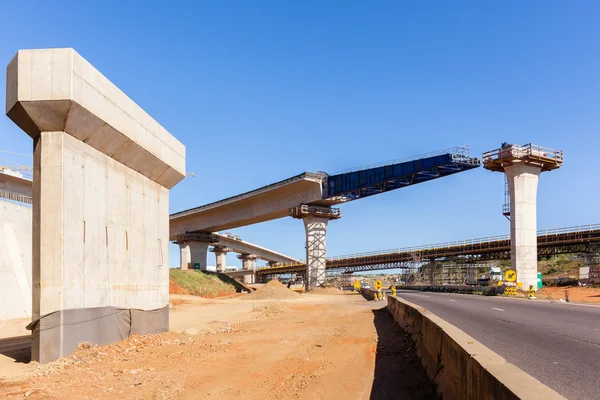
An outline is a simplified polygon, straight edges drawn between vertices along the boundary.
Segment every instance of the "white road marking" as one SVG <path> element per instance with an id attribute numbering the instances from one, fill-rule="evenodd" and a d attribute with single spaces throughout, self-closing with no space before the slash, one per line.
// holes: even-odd
<path id="1" fill-rule="evenodd" d="M 456 302 L 456 300 L 451 299 L 448 301 L 455 302 Z"/>
<path id="2" fill-rule="evenodd" d="M 492 308 L 493 310 L 502 311 L 502 312 L 505 310 L 498 308 Z"/>

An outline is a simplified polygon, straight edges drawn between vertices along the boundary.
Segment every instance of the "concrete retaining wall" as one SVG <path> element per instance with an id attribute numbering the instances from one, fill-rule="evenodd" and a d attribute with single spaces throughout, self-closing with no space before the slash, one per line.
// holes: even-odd
<path id="1" fill-rule="evenodd" d="M 28 320 L 26 324 L 21 324 L 23 329 L 31 319 L 32 307 L 32 294 L 31 290 L 32 274 L 32 208 L 0 200 L 0 291 L 1 295 L 0 308 L 0 337 L 6 336 L 8 327 L 15 320 Z"/>
<path id="2" fill-rule="evenodd" d="M 370 300 L 375 300 L 376 291 L 371 289 L 360 288 L 360 292 L 365 299 Z"/>
<path id="3" fill-rule="evenodd" d="M 425 309 L 402 299 L 389 296 L 387 309 L 398 323 L 413 334 L 418 354 L 427 370 L 428 376 L 438 384 L 438 391 L 444 395 L 444 399 L 476 400 L 481 399 L 564 399 L 560 395 L 504 359 L 456 327 L 441 319 Z"/>

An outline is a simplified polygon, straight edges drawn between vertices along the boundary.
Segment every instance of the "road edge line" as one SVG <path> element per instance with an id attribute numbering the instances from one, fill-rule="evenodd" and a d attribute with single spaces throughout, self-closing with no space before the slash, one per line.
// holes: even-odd
<path id="1" fill-rule="evenodd" d="M 461 330 L 422 307 L 400 298 L 389 296 L 386 309 L 390 312 L 397 323 L 411 333 L 417 352 L 428 375 L 438 386 L 438 390 L 445 398 L 470 400 L 483 399 L 534 399 L 545 400 L 566 398 L 509 362 Z"/>

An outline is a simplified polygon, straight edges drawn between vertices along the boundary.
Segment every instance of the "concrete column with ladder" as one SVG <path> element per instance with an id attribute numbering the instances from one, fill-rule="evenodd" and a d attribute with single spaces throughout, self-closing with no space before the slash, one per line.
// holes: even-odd
<path id="1" fill-rule="evenodd" d="M 501 148 L 483 153 L 484 168 L 493 171 L 504 172 L 507 180 L 510 199 L 510 209 L 504 208 L 502 213 L 510 219 L 511 251 L 511 267 L 517 271 L 517 281 L 522 283 L 522 290 L 528 290 L 530 285 L 537 286 L 537 191 L 540 172 L 553 170 L 561 167 L 563 162 L 563 152 L 531 144 L 521 146 L 512 144 L 504 143 Z"/>
<path id="2" fill-rule="evenodd" d="M 336 208 L 317 206 L 301 205 L 290 210 L 291 216 L 303 220 L 306 234 L 306 273 L 305 290 L 309 291 L 321 285 L 325 282 L 326 268 L 326 233 L 329 220 L 341 218 L 341 211 Z"/>

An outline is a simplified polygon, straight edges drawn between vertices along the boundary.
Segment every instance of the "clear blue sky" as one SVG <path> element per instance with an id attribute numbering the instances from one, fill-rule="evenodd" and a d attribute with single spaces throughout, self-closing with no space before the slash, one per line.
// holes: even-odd
<path id="1" fill-rule="evenodd" d="M 0 66 L 5 66 L 20 48 L 73 47 L 187 146 L 187 169 L 197 175 L 182 182 L 171 191 L 171 212 L 175 212 L 231 196 L 305 171 L 333 173 L 345 168 L 427 152 L 468 142 L 475 156 L 504 142 L 532 142 L 566 150 L 564 168 L 541 176 L 538 205 L 539 229 L 600 222 L 598 171 L 597 162 L 600 145 L 600 1 L 474 1 L 470 2 L 235 1 L 160 2 L 144 1 L 5 1 L 0 16 Z M 502 215 L 503 175 L 480 169 L 343 205 L 343 218 L 329 224 L 328 255 L 336 255 L 509 233 L 509 223 Z M 245 239 L 296 257 L 304 257 L 304 230 L 300 221 L 288 218 L 233 230 Z M 6 117 L 0 117 L 0 150 L 31 153 L 31 140 Z M 178 265 L 178 250 L 171 246 L 171 265 Z M 31 159 L 0 154 L 2 158 L 25 163 Z M 238 265 L 240 261 L 230 254 L 228 264 Z M 4 73 L 0 74 L 0 88 L 5 89 Z"/>

